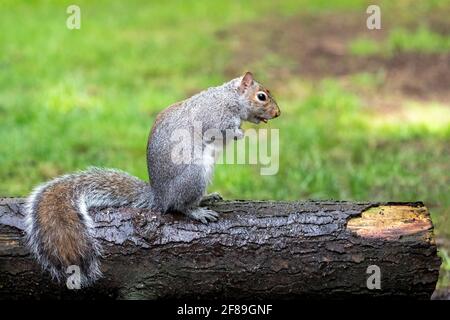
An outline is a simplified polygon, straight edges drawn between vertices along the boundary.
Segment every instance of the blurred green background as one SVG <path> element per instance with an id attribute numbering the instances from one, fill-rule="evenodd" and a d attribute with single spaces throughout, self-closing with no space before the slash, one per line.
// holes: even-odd
<path id="1" fill-rule="evenodd" d="M 450 158 L 450 1 L 337 1 L 297 0 L 275 1 L 172 1 L 32 1 L 0 0 L 0 195 L 5 196 L 24 196 L 37 184 L 63 173 L 85 168 L 90 165 L 120 168 L 146 180 L 145 148 L 149 130 L 157 113 L 167 106 L 210 86 L 217 85 L 250 70 L 275 96 L 282 110 L 281 117 L 262 127 L 280 128 L 280 169 L 276 176 L 261 176 L 256 165 L 217 165 L 212 190 L 220 192 L 227 198 L 278 199 L 332 199 L 386 201 L 424 201 L 431 211 L 444 262 L 439 287 L 449 285 L 450 211 L 449 183 Z M 368 30 L 366 8 L 370 3 L 381 6 L 382 30 Z M 81 30 L 68 30 L 66 7 L 76 3 L 81 9 Z"/>

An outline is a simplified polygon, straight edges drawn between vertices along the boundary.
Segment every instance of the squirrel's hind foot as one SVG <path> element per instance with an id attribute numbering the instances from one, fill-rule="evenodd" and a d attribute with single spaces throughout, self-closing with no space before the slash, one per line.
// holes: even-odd
<path id="1" fill-rule="evenodd" d="M 207 223 L 211 221 L 217 221 L 219 217 L 219 213 L 216 212 L 212 210 L 205 208 L 197 208 L 195 209 L 187 212 L 186 215 L 193 219 L 201 222 L 206 224 Z"/>

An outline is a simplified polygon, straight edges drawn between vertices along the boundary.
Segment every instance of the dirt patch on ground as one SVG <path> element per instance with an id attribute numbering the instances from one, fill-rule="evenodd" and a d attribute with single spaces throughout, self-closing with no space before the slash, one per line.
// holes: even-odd
<path id="1" fill-rule="evenodd" d="M 366 25 L 366 14 L 362 13 L 338 13 L 309 16 L 305 15 L 284 19 L 272 16 L 269 20 L 240 25 L 235 29 L 219 33 L 218 37 L 232 37 L 234 45 L 234 52 L 232 60 L 226 70 L 227 76 L 231 76 L 242 71 L 243 66 L 249 67 L 260 64 L 268 57 L 279 57 L 275 63 L 269 62 L 264 64 L 265 72 L 272 77 L 279 79 L 292 76 L 316 80 L 327 77 L 345 79 L 352 75 L 363 72 L 381 74 L 383 80 L 377 85 L 376 96 L 387 95 L 446 102 L 450 101 L 450 53 L 423 54 L 414 52 L 408 53 L 398 53 L 391 56 L 356 56 L 350 52 L 349 44 L 352 40 L 362 37 L 382 42 L 390 28 L 389 21 L 384 21 L 382 30 L 367 30 Z M 446 29 L 450 31 L 450 24 L 444 26 L 441 20 L 431 26 L 441 33 Z"/>

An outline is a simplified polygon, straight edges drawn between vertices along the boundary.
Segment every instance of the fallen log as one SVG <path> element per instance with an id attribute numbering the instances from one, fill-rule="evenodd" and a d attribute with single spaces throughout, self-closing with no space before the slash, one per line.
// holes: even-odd
<path id="1" fill-rule="evenodd" d="M 260 299 L 378 297 L 403 297 L 417 299 L 429 299 L 435 289 L 440 265 L 433 234 L 433 228 L 428 211 L 421 203 L 381 203 L 318 201 L 283 202 L 263 201 L 221 201 L 212 205 L 213 209 L 222 213 L 220 221 L 206 225 L 192 221 L 178 214 L 160 215 L 149 211 L 126 208 L 108 208 L 92 212 L 96 225 L 95 236 L 102 244 L 104 253 L 101 264 L 104 277 L 91 288 L 71 291 L 63 284 L 56 284 L 42 271 L 23 245 L 23 198 L 2 198 L 0 202 L 0 299 L 10 298 L 114 298 L 129 299 L 194 298 L 215 299 Z"/>

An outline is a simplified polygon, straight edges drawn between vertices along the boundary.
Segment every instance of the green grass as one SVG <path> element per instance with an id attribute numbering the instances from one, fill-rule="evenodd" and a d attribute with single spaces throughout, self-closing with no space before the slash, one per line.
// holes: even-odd
<path id="1" fill-rule="evenodd" d="M 0 89 L 0 134 L 3 141 L 0 162 L 2 182 L 0 193 L 8 195 L 26 194 L 34 184 L 60 173 L 92 165 L 120 167 L 144 178 L 146 174 L 144 159 L 147 134 L 157 112 L 173 102 L 185 98 L 187 94 L 226 80 L 222 75 L 229 53 L 226 46 L 215 37 L 215 32 L 232 24 L 256 18 L 260 12 L 282 10 L 283 6 L 253 1 L 243 3 L 236 1 L 213 3 L 209 1 L 164 1 L 147 3 L 143 1 L 117 2 L 79 2 L 82 12 L 82 30 L 69 31 L 65 26 L 67 4 L 62 2 L 14 2 L 10 0 L 0 14 L 0 47 L 1 56 Z"/>
<path id="2" fill-rule="evenodd" d="M 450 35 L 442 35 L 432 31 L 427 27 L 423 25 L 412 30 L 401 27 L 397 27 L 390 30 L 386 40 L 379 42 L 366 38 L 358 38 L 350 42 L 349 47 L 352 54 L 359 56 L 382 55 L 391 56 L 399 52 L 437 53 L 442 53 L 450 51 Z"/>
<path id="3" fill-rule="evenodd" d="M 269 1 L 167 1 L 78 1 L 82 11 L 82 30 L 69 31 L 65 26 L 67 1 L 4 1 L 0 13 L 0 174 L 0 194 L 7 196 L 25 195 L 37 184 L 62 173 L 85 168 L 90 165 L 120 168 L 146 180 L 145 152 L 147 135 L 157 113 L 168 105 L 204 88 L 227 80 L 223 73 L 231 57 L 234 38 L 219 39 L 217 31 L 235 30 L 238 24 L 276 15 L 280 16 L 334 9 L 364 9 L 364 1 L 327 2 L 323 1 L 285 1 L 281 3 Z M 361 97 L 343 88 L 335 78 L 313 82 L 290 76 L 271 83 L 282 110 L 282 116 L 264 127 L 279 128 L 280 137 L 279 172 L 273 176 L 260 176 L 258 166 L 242 165 L 218 165 L 212 190 L 220 191 L 228 198 L 281 199 L 333 199 L 387 201 L 410 201 L 423 200 L 431 209 L 438 234 L 450 236 L 450 202 L 448 194 L 450 163 L 450 123 L 447 106 L 418 103 L 407 111 L 406 117 L 396 114 L 386 118 L 363 105 Z M 448 37 L 439 36 L 424 28 L 412 32 L 396 28 L 381 45 L 355 39 L 351 48 L 352 53 L 366 55 L 400 50 L 431 52 L 450 50 Z M 264 66 L 280 66 L 293 61 L 269 53 L 255 64 L 257 78 L 269 79 Z M 375 75 L 361 73 L 354 76 L 352 82 L 365 87 L 376 87 L 383 79 L 383 74 Z M 242 65 L 240 69 L 244 72 L 248 66 Z"/>
<path id="4" fill-rule="evenodd" d="M 441 249 L 443 248 L 439 249 L 438 253 L 442 261 L 440 273 L 440 277 L 439 281 L 437 285 L 438 288 L 443 288 L 447 287 L 450 282 L 450 257 L 447 249 Z"/>

